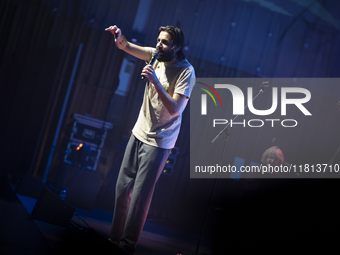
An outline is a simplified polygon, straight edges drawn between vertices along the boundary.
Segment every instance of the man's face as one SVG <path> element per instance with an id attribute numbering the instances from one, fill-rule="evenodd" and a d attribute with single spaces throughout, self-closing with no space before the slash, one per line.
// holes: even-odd
<path id="1" fill-rule="evenodd" d="M 157 39 L 157 43 L 156 48 L 159 52 L 159 56 L 158 56 L 157 60 L 161 62 L 168 62 L 174 59 L 175 57 L 176 52 L 175 49 L 175 45 L 174 45 L 170 34 L 164 31 L 161 31 Z"/>

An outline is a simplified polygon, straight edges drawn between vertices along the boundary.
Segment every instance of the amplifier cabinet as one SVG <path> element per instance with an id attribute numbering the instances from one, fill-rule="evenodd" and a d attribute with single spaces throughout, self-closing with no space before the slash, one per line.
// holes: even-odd
<path id="1" fill-rule="evenodd" d="M 86 165 L 88 170 L 96 170 L 100 157 L 100 156 L 108 130 L 113 128 L 113 124 L 111 123 L 75 113 L 73 116 L 74 120 L 72 124 L 69 139 L 66 147 L 66 151 L 63 161 L 68 164 L 75 164 L 74 160 L 76 157 L 77 150 L 79 150 L 79 146 L 85 144 L 89 147 L 90 151 L 89 155 L 87 155 Z"/>

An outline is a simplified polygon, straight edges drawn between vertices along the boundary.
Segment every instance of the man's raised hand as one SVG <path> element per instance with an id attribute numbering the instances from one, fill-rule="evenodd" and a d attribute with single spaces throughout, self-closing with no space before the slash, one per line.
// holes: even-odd
<path id="1" fill-rule="evenodd" d="M 105 31 L 110 31 L 115 37 L 115 41 L 117 41 L 120 37 L 122 34 L 121 30 L 115 25 L 113 26 L 111 26 L 105 29 Z"/>

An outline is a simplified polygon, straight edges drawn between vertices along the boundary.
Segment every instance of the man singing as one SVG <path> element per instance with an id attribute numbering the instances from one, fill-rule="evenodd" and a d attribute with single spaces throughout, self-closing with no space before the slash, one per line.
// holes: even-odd
<path id="1" fill-rule="evenodd" d="M 111 26 L 104 31 L 109 31 L 114 35 L 116 46 L 120 49 L 138 58 L 149 62 L 158 52 L 159 54 L 153 65 L 148 64 L 143 69 L 141 75 L 147 78 L 143 101 L 138 118 L 127 146 L 117 181 L 116 188 L 115 206 L 110 237 L 112 241 L 129 254 L 133 254 L 147 216 L 156 183 L 162 171 L 171 150 L 174 146 L 180 129 L 182 114 L 187 104 L 195 82 L 195 75 L 194 68 L 186 59 L 183 51 L 184 43 L 184 34 L 180 29 L 174 26 L 159 27 L 156 48 L 138 46 L 127 41 L 118 26 Z"/>

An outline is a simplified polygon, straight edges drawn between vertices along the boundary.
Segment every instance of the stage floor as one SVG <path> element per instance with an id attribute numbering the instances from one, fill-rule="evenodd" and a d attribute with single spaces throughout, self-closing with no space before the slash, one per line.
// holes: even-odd
<path id="1" fill-rule="evenodd" d="M 1 254 L 68 254 L 94 251 L 98 254 L 120 254 L 116 247 L 107 240 L 109 236 L 113 212 L 101 209 L 96 207 L 90 211 L 79 208 L 75 208 L 77 213 L 72 217 L 70 227 L 64 227 L 32 219 L 31 214 L 37 199 L 14 193 L 14 187 L 5 182 L 1 189 L 1 195 L 0 199 L 1 205 L 1 239 L 0 244 Z M 196 249 L 199 236 L 198 234 L 187 233 L 174 229 L 165 222 L 147 219 L 136 250 L 135 255 L 173 255 L 180 254 L 185 255 L 194 254 Z M 202 242 L 200 246 L 198 254 L 212 254 L 209 250 L 209 245 Z"/>
<path id="2" fill-rule="evenodd" d="M 289 252 L 293 250 L 303 252 L 319 250 L 324 254 L 337 247 L 338 236 L 337 231 L 340 227 L 338 199 L 338 182 L 334 180 L 324 181 L 320 180 L 312 181 L 277 182 L 274 188 L 271 182 L 270 189 L 257 195 L 247 196 L 234 202 L 228 201 L 225 211 L 214 207 L 212 211 L 197 254 L 202 255 L 235 253 L 242 254 L 251 251 L 265 251 L 277 253 L 278 249 Z M 71 214 L 67 228 L 32 218 L 31 213 L 38 200 L 21 194 L 16 194 L 5 178 L 0 178 L 0 254 L 8 255 L 37 254 L 81 254 L 87 252 L 94 252 L 100 254 L 122 255 L 121 251 L 108 240 L 113 212 L 94 207 L 91 211 L 74 207 L 78 216 Z M 173 225 L 165 221 L 147 219 L 134 255 L 195 255 L 200 232 Z"/>

